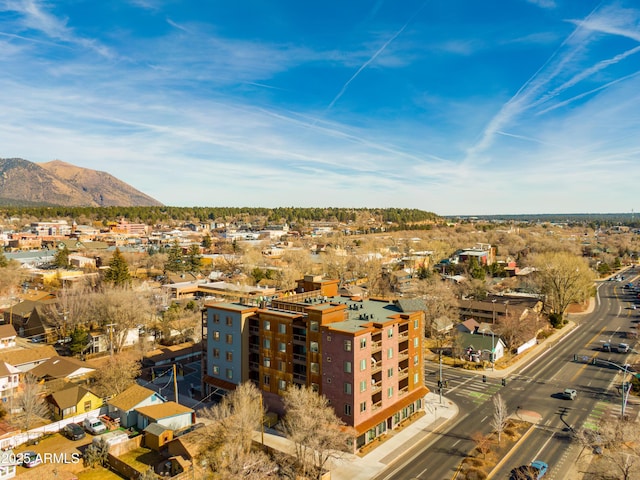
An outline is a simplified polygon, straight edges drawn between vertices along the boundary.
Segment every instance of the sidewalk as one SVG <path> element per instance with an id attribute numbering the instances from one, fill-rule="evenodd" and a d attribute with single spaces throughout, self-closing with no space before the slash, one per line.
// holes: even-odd
<path id="1" fill-rule="evenodd" d="M 441 427 L 458 414 L 458 407 L 452 402 L 443 398 L 443 405 L 438 394 L 428 393 L 425 398 L 426 408 L 426 414 L 400 431 L 396 432 L 390 431 L 387 439 L 364 456 L 352 454 L 345 454 L 340 458 L 334 460 L 330 468 L 331 472 L 331 480 L 367 480 L 374 477 L 396 460 L 400 458 L 409 448 Z M 293 453 L 293 447 L 287 439 L 274 433 L 264 432 L 264 444 L 280 451 Z M 262 434 L 254 431 L 254 440 L 260 442 Z"/>

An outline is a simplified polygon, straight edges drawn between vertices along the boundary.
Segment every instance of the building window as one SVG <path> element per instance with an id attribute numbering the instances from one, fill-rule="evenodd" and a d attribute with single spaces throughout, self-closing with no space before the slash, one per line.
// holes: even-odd
<path id="1" fill-rule="evenodd" d="M 226 359 L 228 362 L 232 362 L 233 360 L 233 352 L 229 351 L 227 351 L 226 354 Z"/>
<path id="2" fill-rule="evenodd" d="M 212 338 L 216 341 L 220 340 L 220 332 L 218 331 L 213 331 L 213 333 Z"/>
<path id="3" fill-rule="evenodd" d="M 419 327 L 419 319 L 414 319 L 414 329 L 418 329 Z"/>
<path id="4" fill-rule="evenodd" d="M 361 359 L 360 362 L 360 371 L 362 371 L 366 370 L 366 363 L 367 365 L 366 359 Z"/>
<path id="5" fill-rule="evenodd" d="M 393 397 L 393 387 L 388 387 L 388 396 L 389 398 Z"/>
<path id="6" fill-rule="evenodd" d="M 414 347 L 416 347 L 416 349 L 419 345 L 419 337 L 414 337 Z"/>
<path id="7" fill-rule="evenodd" d="M 360 383 L 360 392 L 365 392 L 366 390 L 367 381 L 366 380 L 362 380 Z"/>
<path id="8" fill-rule="evenodd" d="M 366 411 L 366 407 L 367 403 L 366 401 L 360 403 L 360 412 L 364 412 Z"/>
<path id="9" fill-rule="evenodd" d="M 263 384 L 268 386 L 269 384 L 270 386 L 270 376 L 268 375 L 264 375 L 263 380 Z"/>
<path id="10" fill-rule="evenodd" d="M 345 382 L 344 385 L 344 393 L 350 395 L 352 392 L 352 384 L 347 382 Z"/>
<path id="11" fill-rule="evenodd" d="M 310 352 L 315 353 L 317 353 L 319 350 L 319 346 L 318 342 L 312 342 L 314 341 L 310 342 Z"/>
<path id="12" fill-rule="evenodd" d="M 286 370 L 286 364 L 284 361 L 280 360 L 278 362 L 278 370 L 282 372 L 285 372 Z"/>
<path id="13" fill-rule="evenodd" d="M 270 349 L 270 339 L 265 338 L 264 340 L 263 338 L 263 347 L 266 349 Z"/>
<path id="14" fill-rule="evenodd" d="M 311 362 L 310 365 L 310 371 L 315 374 L 319 373 L 319 364 L 315 362 Z"/>
<path id="15" fill-rule="evenodd" d="M 212 352 L 213 358 L 217 358 L 216 359 L 220 357 L 220 350 L 218 348 L 214 348 Z"/>
<path id="16" fill-rule="evenodd" d="M 360 348 L 362 349 L 366 348 L 366 337 L 362 337 L 360 340 Z"/>
<path id="17" fill-rule="evenodd" d="M 414 373 L 414 381 L 413 379 L 414 385 L 415 385 L 419 383 L 419 375 L 418 373 Z"/>
<path id="18" fill-rule="evenodd" d="M 233 335 L 231 334 L 227 334 L 226 337 L 226 343 L 228 344 L 232 344 L 233 342 Z"/>
<path id="19" fill-rule="evenodd" d="M 278 346 L 278 350 L 281 352 L 286 352 L 286 343 L 284 342 L 279 342 Z"/>
<path id="20" fill-rule="evenodd" d="M 286 388 L 287 384 L 285 380 L 279 380 L 278 382 L 278 386 L 279 390 L 286 390 Z"/>
<path id="21" fill-rule="evenodd" d="M 352 363 L 349 361 L 345 361 L 344 364 L 344 372 L 347 373 L 351 373 L 352 371 Z"/>
<path id="22" fill-rule="evenodd" d="M 227 326 L 231 326 L 233 325 L 232 318 L 233 317 L 227 316 L 226 319 L 226 324 Z"/>
<path id="23" fill-rule="evenodd" d="M 313 332 L 318 332 L 319 330 L 319 323 L 316 321 L 311 321 L 310 324 L 310 330 Z"/>
<path id="24" fill-rule="evenodd" d="M 393 328 L 389 328 L 387 334 L 388 334 L 388 338 L 392 338 L 393 336 Z"/>
<path id="25" fill-rule="evenodd" d="M 418 365 L 419 361 L 419 357 L 418 355 L 414 355 L 414 365 Z"/>
<path id="26" fill-rule="evenodd" d="M 91 401 L 89 400 L 84 402 L 84 411 L 86 412 L 91 410 Z"/>
<path id="27" fill-rule="evenodd" d="M 233 370 L 231 369 L 226 369 L 226 378 L 230 380 L 233 379 Z"/>
<path id="28" fill-rule="evenodd" d="M 387 355 L 388 359 L 392 359 L 393 357 L 393 348 L 389 348 L 387 352 Z"/>
<path id="29" fill-rule="evenodd" d="M 347 416 L 351 416 L 352 414 L 352 406 L 349 404 L 345 404 L 344 407 L 344 414 Z"/>
<path id="30" fill-rule="evenodd" d="M 271 367 L 271 364 L 270 357 L 264 357 L 263 362 L 263 366 L 269 368 Z"/>
<path id="31" fill-rule="evenodd" d="M 393 367 L 389 368 L 388 368 L 387 374 L 389 379 L 390 378 L 393 377 L 393 373 L 394 369 Z"/>
<path id="32" fill-rule="evenodd" d="M 281 322 L 278 326 L 278 330 L 280 334 L 286 334 L 286 324 L 282 323 Z"/>
<path id="33" fill-rule="evenodd" d="M 269 331 L 270 329 L 270 321 L 266 320 L 264 320 L 263 323 L 263 329 Z"/>
<path id="34" fill-rule="evenodd" d="M 219 314 L 214 314 L 213 317 L 213 322 L 217 324 L 218 322 L 219 324 L 220 320 Z"/>
<path id="35" fill-rule="evenodd" d="M 351 351 L 352 349 L 352 344 L 351 340 L 345 340 L 344 343 L 344 350 L 347 351 Z"/>
<path id="36" fill-rule="evenodd" d="M 220 371 L 219 370 L 219 366 L 215 365 L 212 366 L 212 371 L 214 375 L 219 375 Z"/>

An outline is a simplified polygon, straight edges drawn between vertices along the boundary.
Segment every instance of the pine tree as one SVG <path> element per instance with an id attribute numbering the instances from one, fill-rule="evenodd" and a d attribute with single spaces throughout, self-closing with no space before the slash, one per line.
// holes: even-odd
<path id="1" fill-rule="evenodd" d="M 109 269 L 105 272 L 104 279 L 107 282 L 111 283 L 115 286 L 126 286 L 131 282 L 131 278 L 127 262 L 126 261 L 117 247 L 109 264 Z"/>
<path id="2" fill-rule="evenodd" d="M 201 270 L 202 266 L 202 258 L 200 254 L 200 247 L 196 244 L 192 244 L 189 248 L 187 255 L 188 255 L 188 265 L 191 272 L 197 273 Z"/>
<path id="3" fill-rule="evenodd" d="M 54 257 L 54 264 L 56 267 L 63 268 L 67 267 L 69 264 L 69 255 L 70 253 L 66 245 L 64 245 L 63 249 L 57 251 Z"/>
<path id="4" fill-rule="evenodd" d="M 168 258 L 165 264 L 165 270 L 171 272 L 180 272 L 184 270 L 184 265 L 182 249 L 176 239 L 171 246 L 168 252 Z"/>

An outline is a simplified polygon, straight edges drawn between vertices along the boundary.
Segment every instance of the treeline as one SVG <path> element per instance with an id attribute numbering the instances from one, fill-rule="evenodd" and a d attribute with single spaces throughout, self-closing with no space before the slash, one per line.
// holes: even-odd
<path id="1" fill-rule="evenodd" d="M 526 224 L 529 223 L 550 223 L 565 224 L 569 226 L 585 226 L 596 229 L 622 225 L 636 228 L 640 228 L 640 215 L 632 213 L 585 213 L 581 214 L 524 214 L 502 215 L 490 215 L 468 216 L 450 217 L 459 221 L 509 222 Z"/>
<path id="2" fill-rule="evenodd" d="M 371 218 L 380 223 L 390 222 L 395 224 L 406 225 L 422 224 L 430 222 L 438 222 L 440 217 L 434 213 L 416 209 L 385 208 L 309 208 L 287 207 L 270 208 L 254 207 L 170 207 L 164 206 L 142 207 L 78 207 L 56 206 L 24 206 L 22 207 L 1 207 L 0 213 L 4 218 L 31 216 L 42 220 L 60 218 L 78 219 L 82 217 L 92 221 L 105 222 L 124 218 L 131 222 L 152 225 L 179 222 L 233 221 L 262 219 L 268 223 L 286 222 L 290 224 L 305 224 L 310 222 L 331 221 L 344 223 L 355 222 L 364 217 Z"/>

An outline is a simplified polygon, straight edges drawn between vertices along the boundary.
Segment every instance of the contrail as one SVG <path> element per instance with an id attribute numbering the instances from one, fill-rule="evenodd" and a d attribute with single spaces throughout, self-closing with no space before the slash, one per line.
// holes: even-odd
<path id="1" fill-rule="evenodd" d="M 423 9 L 427 2 L 424 2 L 422 6 L 418 9 L 402 27 L 387 41 L 355 72 L 343 86 L 339 93 L 337 95 L 326 108 L 325 112 L 331 109 L 334 105 L 342 96 L 345 92 L 352 81 L 369 65 L 383 52 L 392 41 L 396 39 L 413 20 L 422 9 Z"/>

